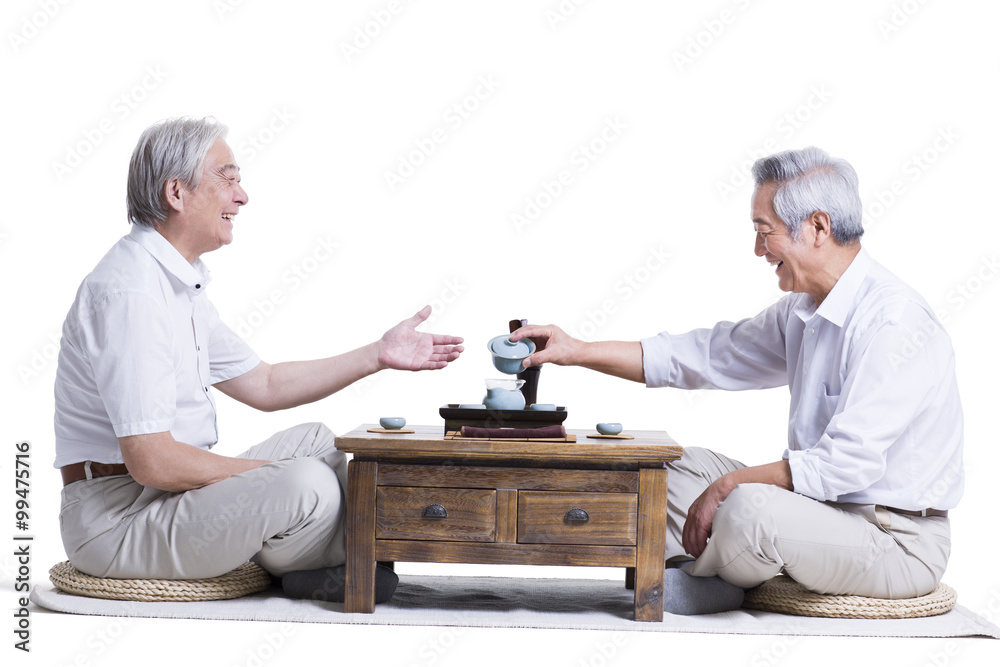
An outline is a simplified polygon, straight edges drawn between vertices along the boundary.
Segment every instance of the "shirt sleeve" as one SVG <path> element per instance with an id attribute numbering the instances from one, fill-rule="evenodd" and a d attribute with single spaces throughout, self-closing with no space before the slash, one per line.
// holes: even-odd
<path id="1" fill-rule="evenodd" d="M 215 307 L 210 304 L 209 346 L 210 381 L 213 385 L 239 376 L 255 368 L 261 361 L 259 357 L 242 338 L 237 335 L 231 328 L 222 321 Z"/>
<path id="2" fill-rule="evenodd" d="M 914 305 L 905 317 L 873 326 L 871 332 L 851 350 L 848 359 L 849 367 L 840 394 L 820 396 L 818 420 L 828 420 L 827 427 L 814 446 L 798 450 L 789 448 L 783 457 L 789 460 L 794 491 L 818 500 L 836 500 L 845 495 L 866 489 L 886 475 L 889 448 L 900 440 L 912 422 L 934 401 L 935 387 L 944 387 L 945 370 L 937 360 L 950 358 L 950 344 L 945 333 L 925 314 Z M 919 471 L 911 471 L 913 478 L 919 478 Z M 894 465 L 909 465 L 906 460 Z"/>
<path id="3" fill-rule="evenodd" d="M 666 332 L 642 340 L 644 373 L 648 387 L 673 387 L 685 389 L 712 389 L 735 390 L 770 388 L 787 384 L 787 367 L 784 340 L 784 316 L 786 300 L 782 299 L 754 317 L 735 322 L 720 322 L 710 329 L 698 329 L 674 336 Z"/>
<path id="4" fill-rule="evenodd" d="M 95 383 L 116 437 L 168 431 L 173 427 L 176 416 L 176 384 L 173 357 L 173 334 L 165 308 L 148 295 L 134 292 L 118 292 L 107 296 L 82 324 L 81 338 L 94 374 Z"/>

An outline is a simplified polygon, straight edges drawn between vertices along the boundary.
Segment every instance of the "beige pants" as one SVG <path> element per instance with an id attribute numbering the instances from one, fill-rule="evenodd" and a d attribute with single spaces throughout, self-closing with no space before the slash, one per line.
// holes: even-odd
<path id="1" fill-rule="evenodd" d="M 950 526 L 947 517 L 911 517 L 873 506 L 821 502 L 771 485 L 741 484 L 717 509 L 707 549 L 693 562 L 681 546 L 682 530 L 689 506 L 711 482 L 729 472 L 746 466 L 706 449 L 685 448 L 683 458 L 671 465 L 668 474 L 668 517 L 667 560 L 682 565 L 685 571 L 695 576 L 718 576 L 731 583 L 747 589 L 783 572 L 816 593 L 849 594 L 883 598 L 907 598 L 930 593 L 943 576 L 950 552 Z"/>
<path id="2" fill-rule="evenodd" d="M 143 487 L 126 474 L 75 482 L 63 488 L 60 521 L 63 543 L 71 563 L 81 571 L 98 577 L 187 579 L 206 578 L 224 574 L 258 554 L 261 566 L 278 577 L 286 572 L 344 564 L 345 560 L 345 495 L 347 471 L 346 456 L 334 448 L 334 434 L 322 424 L 303 424 L 279 433 L 243 453 L 239 457 L 271 460 L 267 465 L 201 488 L 176 494 Z"/>

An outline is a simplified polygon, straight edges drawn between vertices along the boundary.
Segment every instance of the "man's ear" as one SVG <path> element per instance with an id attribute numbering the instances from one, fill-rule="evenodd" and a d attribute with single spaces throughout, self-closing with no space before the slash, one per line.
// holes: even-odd
<path id="1" fill-rule="evenodd" d="M 832 229 L 832 225 L 829 216 L 825 211 L 815 211 L 802 223 L 808 226 L 813 230 L 813 242 L 815 247 L 819 247 L 828 240 L 833 238 Z"/>
<path id="2" fill-rule="evenodd" d="M 165 184 L 163 193 L 164 199 L 168 207 L 178 212 L 183 212 L 184 198 L 187 191 L 179 179 L 169 179 Z"/>

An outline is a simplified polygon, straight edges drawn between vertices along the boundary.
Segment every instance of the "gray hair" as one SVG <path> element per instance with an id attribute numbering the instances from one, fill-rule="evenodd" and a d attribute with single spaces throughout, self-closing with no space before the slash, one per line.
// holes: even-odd
<path id="1" fill-rule="evenodd" d="M 197 119 L 184 117 L 168 119 L 152 125 L 143 132 L 134 150 L 130 161 L 126 197 L 128 218 L 132 223 L 155 227 L 166 220 L 169 210 L 163 195 L 165 184 L 172 179 L 178 178 L 188 190 L 196 190 L 200 182 L 205 156 L 217 139 L 225 137 L 228 128 L 211 117 Z"/>
<path id="2" fill-rule="evenodd" d="M 862 224 L 862 208 L 856 171 L 846 160 L 834 158 L 819 148 L 809 147 L 800 150 L 789 150 L 759 159 L 753 164 L 752 171 L 756 188 L 766 183 L 777 183 L 773 204 L 775 211 L 787 227 L 793 240 L 799 240 L 801 233 L 801 223 L 817 210 L 828 214 L 835 240 L 843 246 L 860 239 L 864 231 Z"/>

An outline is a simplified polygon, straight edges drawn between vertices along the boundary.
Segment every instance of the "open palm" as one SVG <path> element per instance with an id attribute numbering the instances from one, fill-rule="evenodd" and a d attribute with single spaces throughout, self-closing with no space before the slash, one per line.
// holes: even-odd
<path id="1" fill-rule="evenodd" d="M 428 305 L 410 318 L 401 322 L 386 332 L 379 341 L 379 365 L 383 368 L 414 371 L 440 369 L 459 357 L 464 348 L 461 344 L 464 340 L 460 337 L 417 332 L 416 328 L 429 317 L 432 307 Z"/>

